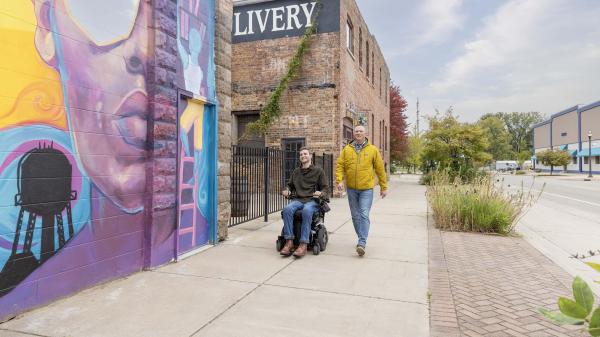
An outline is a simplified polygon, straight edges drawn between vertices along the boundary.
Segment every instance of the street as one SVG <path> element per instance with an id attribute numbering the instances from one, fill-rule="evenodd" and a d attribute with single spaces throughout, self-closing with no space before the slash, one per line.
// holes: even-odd
<path id="1" fill-rule="evenodd" d="M 540 197 L 519 222 L 516 229 L 526 240 L 573 276 L 580 275 L 589 282 L 600 279 L 599 275 L 580 260 L 570 257 L 574 254 L 580 254 L 591 255 L 587 252 L 600 250 L 600 180 L 584 181 L 584 175 L 545 176 L 532 177 L 534 176 L 497 175 L 503 185 L 511 190 L 520 189 L 538 194 L 542 191 Z M 584 260 L 600 262 L 600 254 Z M 594 284 L 596 294 L 600 294 L 600 287 Z"/>

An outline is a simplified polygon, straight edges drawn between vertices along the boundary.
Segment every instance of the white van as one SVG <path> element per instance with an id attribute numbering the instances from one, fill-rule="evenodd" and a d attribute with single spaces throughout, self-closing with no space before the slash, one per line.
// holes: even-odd
<path id="1" fill-rule="evenodd" d="M 495 170 L 500 171 L 507 171 L 516 170 L 518 166 L 517 162 L 515 161 L 496 161 L 495 168 Z"/>

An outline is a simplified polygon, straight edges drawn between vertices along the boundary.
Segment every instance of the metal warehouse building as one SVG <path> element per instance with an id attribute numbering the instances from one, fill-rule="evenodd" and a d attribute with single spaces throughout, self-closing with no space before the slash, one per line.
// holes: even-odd
<path id="1" fill-rule="evenodd" d="M 581 173 L 579 172 L 587 173 L 589 169 L 589 164 L 591 160 L 592 170 L 596 174 L 600 173 L 600 101 L 588 105 L 582 106 L 577 105 L 554 114 L 547 120 L 538 124 L 533 126 L 534 144 L 535 154 L 533 158 L 534 167 L 538 169 L 549 170 L 550 168 L 537 161 L 537 154 L 548 149 L 565 150 L 571 154 L 572 158 L 571 162 L 566 168 L 567 172 Z M 591 148 L 591 158 L 590 157 L 590 146 Z"/>

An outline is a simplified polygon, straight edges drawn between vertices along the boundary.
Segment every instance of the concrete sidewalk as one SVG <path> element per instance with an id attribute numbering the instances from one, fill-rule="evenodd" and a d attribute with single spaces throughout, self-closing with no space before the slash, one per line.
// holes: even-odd
<path id="1" fill-rule="evenodd" d="M 270 223 L 255 221 L 231 229 L 229 240 L 184 260 L 153 271 L 141 273 L 84 291 L 76 295 L 28 313 L 0 325 L 0 336 L 262 336 L 429 336 L 428 300 L 428 245 L 425 188 L 418 185 L 416 176 L 393 176 L 390 183 L 390 192 L 387 198 L 375 200 L 371 215 L 372 225 L 365 258 L 359 258 L 355 252 L 356 239 L 346 199 L 333 200 L 325 223 L 330 233 L 330 240 L 326 251 L 317 256 L 310 254 L 299 260 L 281 257 L 275 250 L 275 240 L 282 226 L 279 214 L 273 214 Z"/>

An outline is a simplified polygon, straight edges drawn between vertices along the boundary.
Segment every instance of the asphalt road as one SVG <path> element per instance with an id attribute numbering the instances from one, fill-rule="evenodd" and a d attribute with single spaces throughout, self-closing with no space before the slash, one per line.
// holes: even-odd
<path id="1" fill-rule="evenodd" d="M 573 275 L 580 275 L 589 282 L 599 279 L 598 274 L 592 270 L 580 260 L 572 258 L 573 254 L 580 254 L 591 255 L 587 252 L 600 250 L 600 179 L 589 181 L 584 181 L 585 175 L 545 176 L 532 176 L 498 175 L 499 182 L 512 191 L 519 189 L 536 193 L 539 197 L 535 203 L 529 208 L 517 224 L 516 231 L 553 261 Z M 600 253 L 584 260 L 600 263 Z M 600 296 L 600 285 L 594 284 L 596 294 Z"/>

